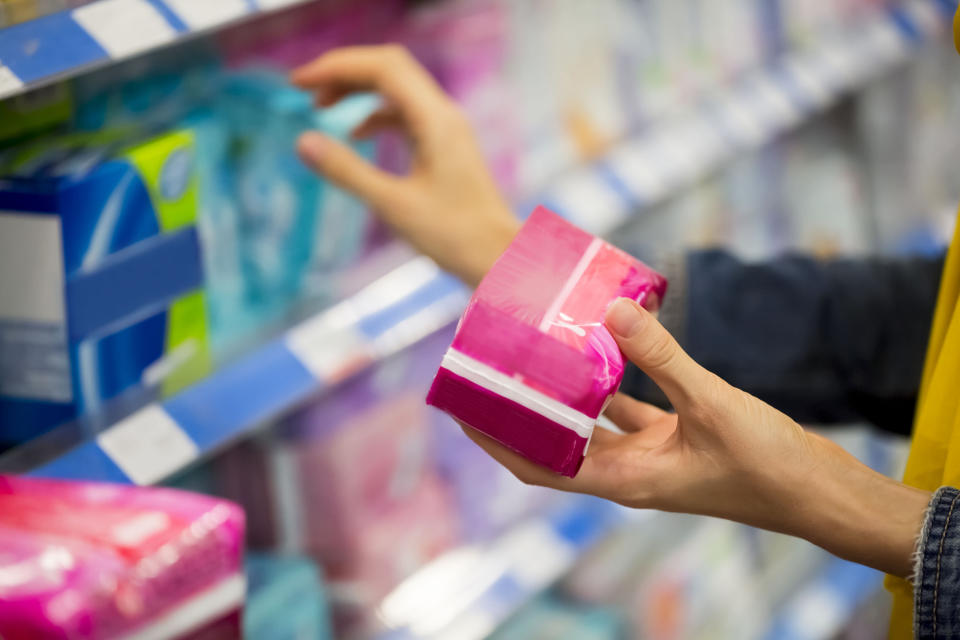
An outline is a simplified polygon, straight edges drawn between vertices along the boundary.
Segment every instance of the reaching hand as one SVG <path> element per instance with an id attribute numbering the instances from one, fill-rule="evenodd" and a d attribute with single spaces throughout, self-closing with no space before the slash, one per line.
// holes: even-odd
<path id="1" fill-rule="evenodd" d="M 353 135 L 362 139 L 386 128 L 403 132 L 412 146 L 412 167 L 407 175 L 396 176 L 375 167 L 345 145 L 317 132 L 304 133 L 297 143 L 302 160 L 336 184 L 365 200 L 388 225 L 424 254 L 471 285 L 476 285 L 511 241 L 519 226 L 487 169 L 466 116 L 405 49 L 395 46 L 349 47 L 334 50 L 292 72 L 292 83 L 315 92 L 320 105 L 327 106 L 356 91 L 376 91 L 384 98 L 385 106 L 359 126 Z"/>
<path id="2" fill-rule="evenodd" d="M 843 557 L 902 576 L 910 573 L 911 557 L 930 493 L 904 486 L 870 470 L 832 442 L 804 430 L 784 414 L 728 384 L 695 363 L 650 314 L 631 301 L 620 300 L 608 311 L 607 326 L 626 356 L 648 374 L 665 393 L 677 412 L 671 414 L 619 394 L 606 412 L 624 433 L 596 429 L 581 469 L 575 479 L 560 476 L 530 462 L 482 434 L 465 426 L 466 433 L 524 482 L 597 495 L 626 505 L 717 516 L 803 537 Z M 388 46 L 336 49 L 293 72 L 293 83 L 316 92 L 319 104 L 330 105 L 354 91 L 377 91 L 387 105 L 355 130 L 359 138 L 389 127 L 405 133 L 413 148 L 413 163 L 409 174 L 397 177 L 374 167 L 345 146 L 314 131 L 301 136 L 297 147 L 304 161 L 338 185 L 366 200 L 382 219 L 410 243 L 469 284 L 476 285 L 513 238 L 519 226 L 493 182 L 464 115 L 404 49 Z"/>

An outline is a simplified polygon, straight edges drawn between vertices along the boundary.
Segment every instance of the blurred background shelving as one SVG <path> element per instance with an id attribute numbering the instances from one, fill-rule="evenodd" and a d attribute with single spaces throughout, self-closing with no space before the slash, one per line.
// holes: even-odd
<path id="1" fill-rule="evenodd" d="M 15 347 L 21 320 L 0 297 L 0 449 L 0 473 L 181 487 L 233 499 L 247 512 L 248 572 L 247 622 L 250 638 L 270 629 L 280 637 L 499 638 L 871 638 L 886 622 L 880 574 L 834 559 L 807 543 L 720 521 L 626 510 L 594 500 L 525 487 L 472 446 L 450 421 L 425 407 L 422 400 L 469 291 L 430 262 L 401 246 L 355 201 L 299 166 L 292 140 L 309 127 L 341 138 L 378 104 L 368 95 L 325 111 L 285 83 L 286 70 L 338 45 L 402 42 L 425 64 L 470 116 L 495 176 L 521 217 L 539 202 L 648 260 L 688 247 L 723 246 L 750 260 L 798 249 L 822 256 L 939 252 L 948 241 L 960 183 L 954 120 L 960 112 L 960 76 L 948 32 L 954 4 L 933 0 L 729 0 L 439 0 L 424 3 L 395 0 L 97 0 L 81 3 L 0 1 L 0 215 L 29 211 L 36 191 L 82 182 L 107 167 L 161 153 L 159 177 L 145 188 L 156 203 L 173 190 L 189 210 L 174 231 L 198 247 L 202 322 L 187 323 L 180 346 L 157 353 L 121 383 L 91 391 L 63 369 L 36 369 L 39 382 L 27 392 L 17 386 L 31 354 Z M 905 457 L 905 442 L 855 426 L 825 431 L 875 468 L 896 477 Z M 388 135 L 355 145 L 359 152 L 396 171 L 406 165 L 402 141 Z M 292 584 L 316 606 L 295 620 Z M 86 272 L 66 265 L 60 283 L 70 293 Z M 57 396 L 45 375 L 67 379 L 69 403 Z M 77 360 L 102 323 L 69 347 Z M 60 216 L 73 214 L 79 201 L 64 199 Z M 193 160 L 176 164 L 179 148 Z"/>

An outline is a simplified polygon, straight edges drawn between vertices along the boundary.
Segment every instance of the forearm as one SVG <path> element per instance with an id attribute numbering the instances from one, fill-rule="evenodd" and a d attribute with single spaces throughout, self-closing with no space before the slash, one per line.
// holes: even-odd
<path id="1" fill-rule="evenodd" d="M 781 501 L 785 507 L 770 527 L 805 539 L 843 558 L 869 566 L 897 576 L 908 577 L 912 571 L 914 553 L 931 493 L 907 486 L 872 470 L 837 445 L 815 434 L 809 434 L 809 459 L 817 460 L 814 466 L 799 467 L 792 473 L 776 473 L 777 479 L 770 480 L 782 496 Z"/>

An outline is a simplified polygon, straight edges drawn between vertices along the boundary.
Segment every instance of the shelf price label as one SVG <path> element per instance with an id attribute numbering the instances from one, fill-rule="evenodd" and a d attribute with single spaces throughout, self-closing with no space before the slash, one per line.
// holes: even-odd
<path id="1" fill-rule="evenodd" d="M 18 93 L 24 86 L 22 81 L 6 66 L 0 64 L 0 99 Z"/>
<path id="2" fill-rule="evenodd" d="M 198 447 L 161 406 L 154 404 L 140 410 L 109 428 L 97 437 L 98 445 L 132 482 L 138 485 L 152 485 L 182 469 L 196 459 L 199 453 Z"/>
<path id="3" fill-rule="evenodd" d="M 256 3 L 259 8 L 266 10 L 278 9 L 279 8 L 291 6 L 304 3 L 307 0 L 256 0 Z"/>
<path id="4" fill-rule="evenodd" d="M 374 354 L 368 340 L 356 328 L 359 317 L 353 309 L 351 303 L 347 302 L 339 305 L 291 330 L 287 335 L 286 341 L 287 347 L 308 371 L 316 378 L 325 383 L 331 384 L 342 380 L 374 359 Z"/>
<path id="5" fill-rule="evenodd" d="M 102 0 L 76 9 L 71 14 L 74 21 L 82 27 L 107 53 L 112 58 L 119 58 L 133 55 L 159 46 L 174 40 L 177 35 L 175 30 L 159 12 L 146 0 Z"/>
<path id="6" fill-rule="evenodd" d="M 165 4 L 192 30 L 203 30 L 213 28 L 234 20 L 243 16 L 251 9 L 245 0 L 165 0 Z"/>

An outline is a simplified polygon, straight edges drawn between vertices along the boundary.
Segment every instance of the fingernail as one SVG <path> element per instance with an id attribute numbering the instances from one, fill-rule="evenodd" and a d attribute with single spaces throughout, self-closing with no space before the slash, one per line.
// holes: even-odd
<path id="1" fill-rule="evenodd" d="M 638 331 L 643 320 L 642 315 L 634 301 L 626 298 L 618 298 L 609 308 L 606 315 L 606 326 L 613 333 L 622 337 L 630 337 Z"/>
<path id="2" fill-rule="evenodd" d="M 299 156 L 305 163 L 315 165 L 319 164 L 322 159 L 326 142 L 323 136 L 316 132 L 305 132 L 299 138 L 297 142 L 297 152 Z"/>

